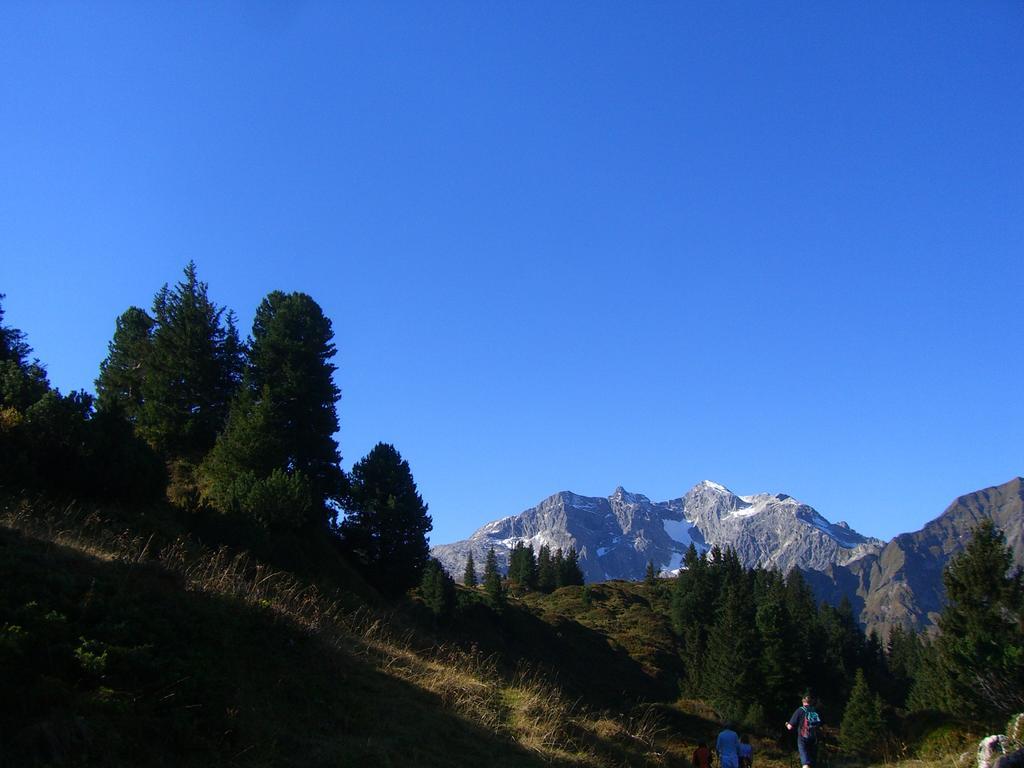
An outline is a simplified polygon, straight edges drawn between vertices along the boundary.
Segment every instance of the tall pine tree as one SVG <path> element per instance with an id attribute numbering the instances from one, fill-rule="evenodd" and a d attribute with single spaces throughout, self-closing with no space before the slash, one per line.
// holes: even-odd
<path id="1" fill-rule="evenodd" d="M 142 403 L 138 411 L 137 427 L 141 435 L 168 458 L 197 462 L 212 448 L 217 434 L 224 427 L 230 401 L 238 387 L 242 366 L 242 348 L 232 315 L 208 299 L 208 285 L 199 280 L 195 263 L 190 261 L 184 272 L 185 278 L 172 289 L 165 285 L 154 299 L 152 315 L 155 324 L 141 384 Z"/>
<path id="2" fill-rule="evenodd" d="M 494 607 L 501 607 L 504 603 L 504 590 L 501 575 L 498 568 L 497 557 L 494 548 L 491 546 L 486 557 L 483 578 L 483 583 L 484 591 Z"/>
<path id="3" fill-rule="evenodd" d="M 863 669 L 858 669 L 855 674 L 854 684 L 841 722 L 840 737 L 840 746 L 847 754 L 863 758 L 870 758 L 876 753 L 885 736 L 885 724 L 882 713 L 882 705 L 880 697 L 870 691 Z"/>
<path id="4" fill-rule="evenodd" d="M 940 635 L 937 640 L 940 667 L 947 680 L 950 694 L 949 711 L 960 711 L 997 723 L 1024 707 L 1024 577 L 1020 568 L 1012 569 L 1013 551 L 1006 544 L 1004 537 L 991 520 L 985 519 L 974 531 L 965 551 L 950 562 L 943 575 L 948 601 L 939 618 Z"/>
<path id="5" fill-rule="evenodd" d="M 239 395 L 233 400 L 227 425 L 203 466 L 204 494 L 221 510 L 247 513 L 273 525 L 326 527 L 334 515 L 329 501 L 340 498 L 344 479 L 339 464 L 340 459 L 333 435 L 338 427 L 336 408 L 339 392 L 333 381 L 335 346 L 330 322 L 313 299 L 306 294 L 273 292 L 264 299 L 257 311 L 249 346 L 249 361 Z M 252 503 L 256 497 L 266 502 L 258 515 Z M 295 514 L 296 501 L 310 513 L 306 515 Z M 277 504 L 270 503 L 282 492 Z"/>
<path id="6" fill-rule="evenodd" d="M 542 544 L 539 550 L 537 558 L 537 589 L 541 592 L 546 594 L 550 593 L 555 589 L 557 581 L 556 575 L 555 564 L 553 560 L 550 547 Z"/>
<path id="7" fill-rule="evenodd" d="M 476 571 L 476 567 L 472 552 L 469 552 L 465 566 L 463 576 L 463 582 L 466 587 L 471 588 L 476 588 L 479 582 Z"/>
<path id="8" fill-rule="evenodd" d="M 145 311 L 137 307 L 131 307 L 116 319 L 115 333 L 108 345 L 108 355 L 100 365 L 100 374 L 96 381 L 98 410 L 119 412 L 132 422 L 136 421 L 143 404 L 143 384 L 152 342 L 152 334 L 155 322 Z"/>
<path id="9" fill-rule="evenodd" d="M 749 661 L 759 658 L 758 639 L 755 626 L 755 608 L 746 580 L 741 578 L 725 587 L 715 624 L 709 638 L 705 679 L 706 694 L 722 717 L 738 722 L 746 719 L 752 703 L 758 701 L 760 688 L 759 668 Z"/>
<path id="10" fill-rule="evenodd" d="M 354 466 L 341 529 L 344 545 L 359 561 L 370 579 L 385 595 L 398 596 L 419 582 L 429 557 L 427 535 L 432 528 L 432 522 L 414 481 L 409 465 L 391 444 L 380 443 Z"/>
<path id="11" fill-rule="evenodd" d="M 456 602 L 456 591 L 454 582 L 439 561 L 435 558 L 430 558 L 424 568 L 419 587 L 420 596 L 436 618 L 447 617 L 452 613 Z"/>

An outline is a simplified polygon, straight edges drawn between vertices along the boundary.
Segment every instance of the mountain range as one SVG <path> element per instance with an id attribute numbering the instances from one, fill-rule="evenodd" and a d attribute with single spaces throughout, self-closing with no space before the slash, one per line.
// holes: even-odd
<path id="1" fill-rule="evenodd" d="M 887 542 L 858 533 L 844 522 L 832 523 L 811 507 L 785 494 L 736 495 L 724 486 L 705 479 L 679 498 L 659 503 L 619 487 L 609 497 L 588 497 L 565 491 L 554 494 L 536 506 L 482 526 L 466 540 L 435 546 L 431 551 L 452 575 L 461 578 L 470 552 L 479 569 L 493 546 L 501 569 L 507 569 L 509 553 L 518 542 L 564 550 L 575 547 L 587 582 L 642 578 L 649 561 L 665 576 L 676 572 L 690 543 L 703 552 L 714 546 L 734 548 L 746 567 L 800 568 L 820 599 L 838 603 L 844 596 L 850 600 L 866 629 L 877 629 L 884 634 L 896 624 L 921 630 L 932 624 L 944 601 L 941 573 L 949 559 L 963 549 L 973 527 L 985 517 L 993 519 L 1014 549 L 1016 565 L 1024 565 L 1024 480 L 1018 477 L 1004 484 L 970 493 L 955 500 L 942 514 L 919 531 L 902 534 Z"/>

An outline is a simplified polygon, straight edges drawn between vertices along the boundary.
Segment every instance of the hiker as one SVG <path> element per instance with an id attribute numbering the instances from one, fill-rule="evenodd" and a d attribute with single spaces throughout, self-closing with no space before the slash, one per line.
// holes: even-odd
<path id="1" fill-rule="evenodd" d="M 711 751 L 705 741 L 700 741 L 693 754 L 692 760 L 694 768 L 711 768 Z"/>
<path id="2" fill-rule="evenodd" d="M 738 751 L 739 764 L 740 768 L 752 768 L 753 754 L 753 748 L 750 743 L 750 739 L 748 735 L 743 735 L 740 740 Z"/>
<path id="3" fill-rule="evenodd" d="M 802 706 L 795 711 L 786 725 L 787 730 L 797 730 L 797 742 L 802 768 L 814 768 L 817 759 L 818 745 L 818 734 L 821 723 L 820 717 L 816 710 L 811 692 L 807 691 L 802 698 Z"/>
<path id="4" fill-rule="evenodd" d="M 720 768 L 739 768 L 738 750 L 739 740 L 737 733 L 733 730 L 731 722 L 726 721 L 723 725 L 723 730 L 719 733 L 716 743 L 716 751 L 719 757 Z"/>

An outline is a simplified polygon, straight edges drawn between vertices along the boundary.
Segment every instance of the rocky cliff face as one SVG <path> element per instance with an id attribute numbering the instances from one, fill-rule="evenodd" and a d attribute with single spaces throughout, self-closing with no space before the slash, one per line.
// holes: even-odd
<path id="1" fill-rule="evenodd" d="M 745 565 L 776 567 L 786 571 L 794 567 L 817 570 L 836 563 L 846 563 L 881 548 L 881 542 L 861 535 L 843 523 L 831 524 L 810 507 L 784 494 L 739 497 L 718 483 L 703 481 L 680 498 L 656 503 L 642 495 L 629 493 L 620 487 L 609 497 L 587 497 L 561 491 L 521 514 L 486 524 L 466 540 L 433 548 L 432 552 L 456 578 L 461 578 L 469 552 L 480 569 L 490 548 L 494 547 L 500 566 L 507 569 L 508 555 L 517 542 L 566 550 L 575 546 L 587 581 L 642 578 L 649 560 L 662 572 L 677 570 L 691 541 L 702 552 L 715 545 L 734 548 Z"/>
<path id="2" fill-rule="evenodd" d="M 933 624 L 946 599 L 941 574 L 951 558 L 963 551 L 972 531 L 983 519 L 991 518 L 1004 534 L 1014 553 L 1014 564 L 1024 567 L 1024 480 L 1018 477 L 1002 485 L 984 489 L 959 497 L 942 514 L 919 531 L 899 535 L 879 550 L 847 564 L 837 563 L 807 574 L 819 597 L 835 603 L 845 595 L 860 613 L 862 625 L 878 630 L 884 637 L 895 624 L 920 630 Z"/>

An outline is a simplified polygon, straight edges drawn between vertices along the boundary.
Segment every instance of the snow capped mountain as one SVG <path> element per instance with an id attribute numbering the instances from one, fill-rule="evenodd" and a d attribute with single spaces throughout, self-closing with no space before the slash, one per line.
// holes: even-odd
<path id="1" fill-rule="evenodd" d="M 701 552 L 715 545 L 734 548 L 746 566 L 774 566 L 786 571 L 793 567 L 820 569 L 832 564 L 844 564 L 879 548 L 882 542 L 862 536 L 844 524 L 831 524 L 814 509 L 786 495 L 762 494 L 740 497 L 718 483 L 703 480 L 681 498 L 659 503 L 619 487 L 608 497 L 587 497 L 568 492 L 557 493 L 529 510 L 484 525 L 466 540 L 434 547 L 432 552 L 456 578 L 461 578 L 470 552 L 480 571 L 489 549 L 494 547 L 501 569 L 507 569 L 510 550 L 520 541 L 537 549 L 542 545 L 565 550 L 575 546 L 587 581 L 642 578 L 649 560 L 663 573 L 677 570 L 691 542 Z"/>

